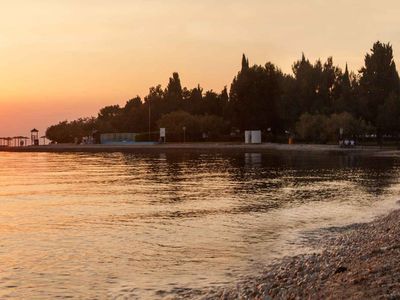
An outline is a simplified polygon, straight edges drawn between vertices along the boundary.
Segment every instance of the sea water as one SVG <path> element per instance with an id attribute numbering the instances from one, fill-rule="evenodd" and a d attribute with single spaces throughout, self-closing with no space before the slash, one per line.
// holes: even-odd
<path id="1" fill-rule="evenodd" d="M 75 298 L 82 299 L 125 298 L 154 298 L 172 295 L 185 289 L 198 288 L 202 289 L 234 283 L 243 276 L 257 275 L 265 265 L 284 256 L 309 251 L 299 237 L 319 228 L 367 221 L 394 208 L 400 189 L 400 165 L 398 159 L 349 154 L 342 155 L 293 152 L 246 153 L 242 152 L 198 152 L 173 151 L 162 153 L 66 153 L 62 154 L 42 153 L 0 153 L 0 298 L 31 299 Z"/>

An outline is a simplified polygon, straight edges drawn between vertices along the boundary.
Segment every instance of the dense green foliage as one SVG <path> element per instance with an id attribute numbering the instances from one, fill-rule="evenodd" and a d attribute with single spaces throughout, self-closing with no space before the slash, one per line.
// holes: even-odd
<path id="1" fill-rule="evenodd" d="M 347 112 L 343 112 L 338 114 L 334 113 L 330 115 L 318 114 L 312 114 L 306 113 L 302 114 L 299 120 L 296 124 L 296 131 L 301 139 L 303 140 L 315 142 L 334 142 L 338 140 L 341 127 L 343 130 L 343 137 L 356 137 L 365 134 L 370 134 L 372 130 L 362 119 L 357 119 Z"/>
<path id="2" fill-rule="evenodd" d="M 82 118 L 71 122 L 65 121 L 59 123 L 59 124 L 51 126 L 47 129 L 46 133 L 46 137 L 51 140 L 60 143 L 68 143 L 73 142 L 75 138 L 81 138 L 85 136 L 90 136 L 97 126 L 97 120 L 94 118 Z"/>
<path id="3" fill-rule="evenodd" d="M 226 134 L 229 127 L 222 117 L 214 115 L 193 115 L 187 112 L 180 110 L 181 111 L 176 111 L 163 115 L 158 122 L 159 128 L 165 128 L 168 133 L 168 141 L 183 141 L 183 138 L 188 141 L 209 140 L 215 140 L 221 138 L 225 134 Z"/>
<path id="4" fill-rule="evenodd" d="M 229 138 L 233 132 L 240 132 L 244 130 L 260 129 L 266 135 L 277 136 L 289 133 L 305 141 L 320 142 L 337 141 L 339 128 L 343 128 L 346 136 L 362 136 L 366 134 L 374 134 L 379 138 L 384 135 L 398 135 L 400 131 L 400 83 L 393 57 L 392 45 L 376 42 L 366 55 L 364 65 L 357 74 L 349 71 L 346 64 L 345 71 L 334 65 L 331 56 L 324 62 L 318 60 L 313 64 L 303 55 L 292 67 L 293 74 L 285 74 L 276 66 L 269 61 L 264 65 L 250 66 L 248 58 L 243 54 L 241 69 L 234 78 L 229 90 L 225 87 L 221 92 L 205 91 L 199 86 L 190 89 L 183 87 L 178 73 L 173 73 L 165 90 L 159 85 L 149 88 L 149 94 L 142 99 L 138 96 L 126 102 L 125 106 L 113 105 L 102 108 L 96 118 L 81 119 L 70 122 L 65 121 L 49 127 L 46 134 L 49 139 L 60 143 L 73 141 L 75 137 L 90 135 L 91 131 L 96 130 L 101 133 L 122 132 L 146 133 L 156 131 L 161 127 L 167 127 L 167 141 L 181 141 L 183 137 L 183 126 L 188 140 L 223 140 Z"/>

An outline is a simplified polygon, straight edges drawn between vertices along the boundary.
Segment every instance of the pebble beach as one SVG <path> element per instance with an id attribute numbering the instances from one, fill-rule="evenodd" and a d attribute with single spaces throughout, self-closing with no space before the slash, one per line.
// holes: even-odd
<path id="1" fill-rule="evenodd" d="M 400 210 L 396 210 L 386 216 L 378 218 L 370 223 L 356 224 L 340 228 L 330 228 L 322 230 L 319 238 L 309 240 L 308 243 L 315 248 L 315 253 L 287 257 L 269 266 L 258 277 L 245 279 L 233 286 L 206 291 L 198 290 L 184 291 L 175 299 L 400 299 Z"/>

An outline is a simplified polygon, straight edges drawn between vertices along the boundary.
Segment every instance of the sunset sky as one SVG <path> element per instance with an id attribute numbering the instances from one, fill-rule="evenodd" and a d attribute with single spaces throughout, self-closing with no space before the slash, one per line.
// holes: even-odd
<path id="1" fill-rule="evenodd" d="M 304 53 L 311 60 L 333 56 L 334 62 L 342 67 L 347 61 L 351 70 L 358 70 L 362 65 L 364 55 L 376 40 L 393 43 L 395 59 L 398 63 L 400 47 L 400 2 L 393 0 L 372 1 L 366 0 L 305 0 L 263 0 L 231 1 L 153 0 L 1 0 L 0 5 L 0 136 L 27 135 L 31 128 L 36 127 L 44 133 L 47 126 L 66 119 L 71 120 L 78 117 L 96 115 L 99 108 L 111 104 L 123 104 L 135 95 L 146 96 L 149 87 L 159 83 L 165 86 L 172 72 L 178 71 L 184 86 L 192 87 L 199 84 L 205 88 L 220 91 L 225 85 L 229 85 L 239 69 L 242 53 L 247 53 L 251 63 L 262 64 L 270 60 L 286 72 L 290 72 L 292 63 Z"/>

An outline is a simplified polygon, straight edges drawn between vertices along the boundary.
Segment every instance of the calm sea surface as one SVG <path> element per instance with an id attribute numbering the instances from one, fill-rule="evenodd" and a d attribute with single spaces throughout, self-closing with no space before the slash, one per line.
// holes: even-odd
<path id="1" fill-rule="evenodd" d="M 171 152 L 146 154 L 61 154 L 39 153 L 0 153 L 0 298 L 33 299 L 75 298 L 84 299 L 119 298 L 151 298 L 164 296 L 184 288 L 200 288 L 232 283 L 242 276 L 257 274 L 262 266 L 277 258 L 307 250 L 301 248 L 299 236 L 322 227 L 343 225 L 355 222 L 366 221 L 395 207 L 400 193 L 400 161 L 390 158 L 375 158 L 351 155 L 322 155 L 306 153 L 203 153 Z"/>

